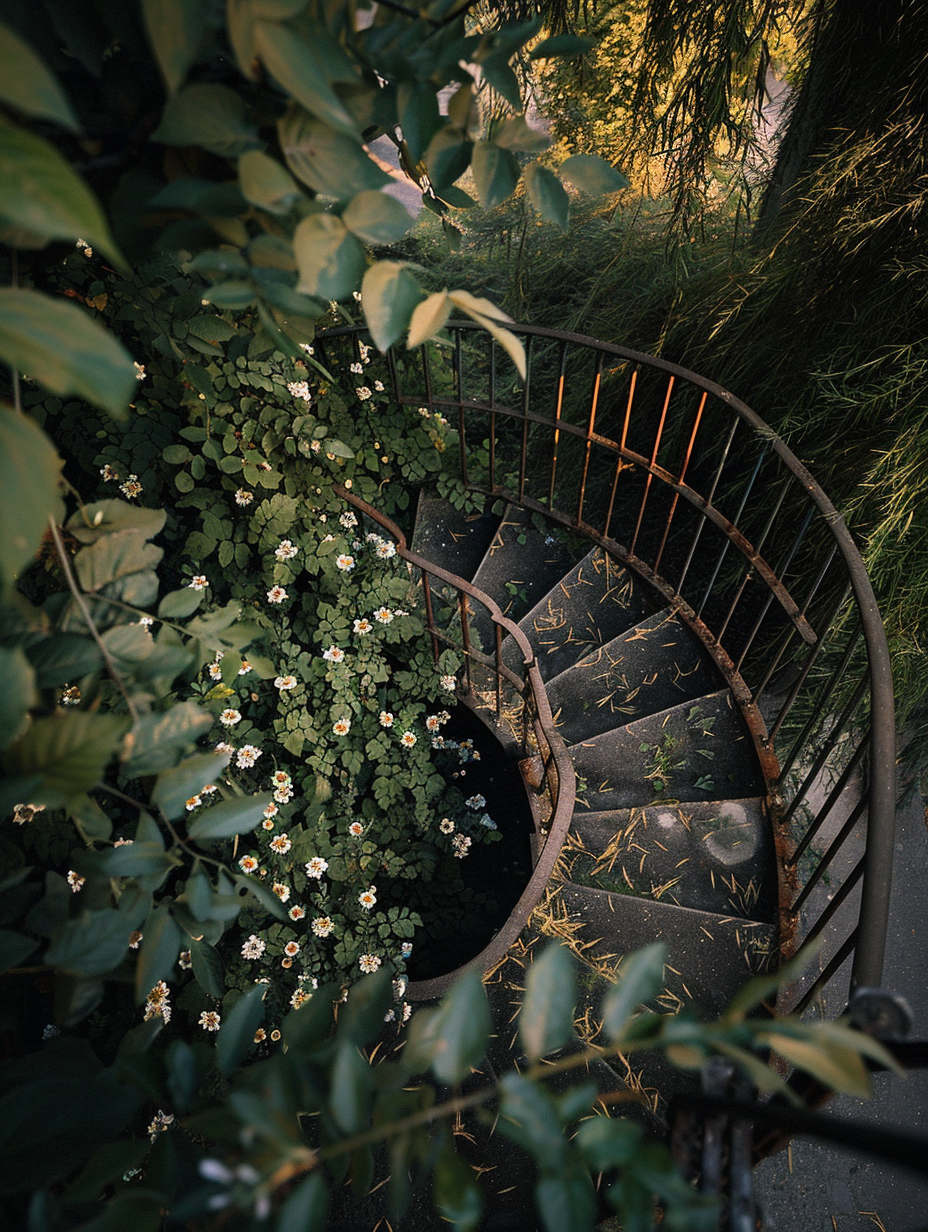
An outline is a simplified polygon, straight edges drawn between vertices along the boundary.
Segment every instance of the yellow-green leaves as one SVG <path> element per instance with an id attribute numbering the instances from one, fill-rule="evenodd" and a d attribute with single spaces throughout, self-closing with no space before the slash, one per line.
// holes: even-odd
<path id="1" fill-rule="evenodd" d="M 73 131 L 79 131 L 79 125 L 70 103 L 59 84 L 30 46 L 5 24 L 0 23 L 0 100 L 27 116 L 49 120 Z"/>
<path id="2" fill-rule="evenodd" d="M 331 86 L 324 61 L 318 57 L 308 42 L 302 39 L 290 28 L 276 22 L 257 21 L 254 32 L 256 53 L 271 74 L 289 94 L 309 112 L 339 132 L 352 136 L 358 133 L 353 119 Z"/>
<path id="3" fill-rule="evenodd" d="M 169 94 L 173 94 L 178 89 L 196 58 L 205 30 L 206 7 L 198 0 L 143 0 L 143 12 L 148 35 Z"/>
<path id="4" fill-rule="evenodd" d="M 279 140 L 289 167 L 296 176 L 320 195 L 337 200 L 348 200 L 361 191 L 383 188 L 391 179 L 365 152 L 359 140 L 315 118 L 298 106 L 293 104 L 278 124 Z"/>
<path id="5" fill-rule="evenodd" d="M 554 222 L 564 233 L 568 231 L 569 211 L 569 197 L 561 182 L 555 174 L 542 166 L 537 162 L 532 162 L 524 171 L 525 186 L 531 203 L 545 221 Z"/>
<path id="6" fill-rule="evenodd" d="M 68 714 L 58 714 L 35 720 L 22 738 L 3 755 L 2 766 L 4 773 L 19 781 L 24 795 L 34 802 L 56 808 L 86 792 L 100 780 L 128 725 L 128 720 L 118 716 L 76 712 Z"/>
<path id="7" fill-rule="evenodd" d="M 364 250 L 340 219 L 329 213 L 310 214 L 301 221 L 294 234 L 293 245 L 299 271 L 298 292 L 331 300 L 338 300 L 348 295 L 360 281 L 366 265 Z"/>
<path id="8" fill-rule="evenodd" d="M 0 293 L 0 359 L 20 372 L 27 373 L 54 394 L 75 394 L 117 416 L 122 416 L 136 387 L 136 373 L 132 359 L 121 343 L 86 312 L 69 300 L 55 299 L 38 291 L 16 288 L 1 288 Z"/>
<path id="9" fill-rule="evenodd" d="M 48 519 L 55 507 L 61 461 L 48 439 L 32 420 L 0 405 L 0 459 L 4 477 L 0 489 L 0 583 L 8 585 L 34 554 L 48 525 Z M 2 310 L 0 306 L 0 354 L 5 360 Z"/>
<path id="10" fill-rule="evenodd" d="M 244 101 L 236 91 L 220 83 L 196 83 L 183 88 L 168 101 L 159 126 L 152 135 L 152 139 L 171 146 L 197 145 L 219 156 L 233 158 L 260 144 L 256 130 L 250 121 Z"/>
<path id="11" fill-rule="evenodd" d="M 617 984 L 608 993 L 603 1004 L 604 1028 L 611 1039 L 620 1040 L 626 1032 L 631 1018 L 643 1004 L 660 992 L 663 980 L 663 970 L 667 955 L 666 946 L 661 942 L 655 942 L 623 960 Z"/>
<path id="12" fill-rule="evenodd" d="M 511 152 L 490 141 L 478 141 L 474 146 L 471 164 L 471 169 L 481 205 L 485 208 L 491 208 L 507 199 L 515 189 L 518 182 L 520 171 L 518 162 Z"/>
<path id="13" fill-rule="evenodd" d="M 271 213 L 284 215 L 302 195 L 302 191 L 281 164 L 260 150 L 252 149 L 243 153 L 239 159 L 239 182 L 243 196 L 251 203 Z"/>
<path id="14" fill-rule="evenodd" d="M 605 160 L 597 156 L 580 154 L 569 157 L 558 169 L 560 176 L 582 191 L 592 195 L 615 192 L 628 187 L 630 183 L 626 177 Z"/>
<path id="15" fill-rule="evenodd" d="M 573 962 L 568 948 L 560 945 L 550 945 L 527 969 L 526 988 L 519 1017 L 519 1035 L 526 1054 L 533 1061 L 561 1047 L 574 1037 L 573 1024 L 576 995 L 576 981 Z"/>
<path id="16" fill-rule="evenodd" d="M 360 239 L 370 244 L 385 245 L 401 239 L 411 227 L 413 219 L 401 202 L 382 192 L 368 190 L 360 193 L 351 200 L 341 216 L 345 226 Z"/>
<path id="17" fill-rule="evenodd" d="M 419 345 L 436 335 L 445 325 L 452 311 L 456 307 L 469 316 L 489 332 L 503 347 L 510 356 L 523 380 L 526 373 L 526 358 L 523 344 L 514 334 L 502 327 L 501 323 L 511 323 L 511 318 L 487 299 L 474 296 L 463 290 L 448 291 L 444 290 L 427 297 L 412 314 L 408 342 L 409 348 Z"/>
<path id="18" fill-rule="evenodd" d="M 366 271 L 362 284 L 362 306 L 371 336 L 379 349 L 385 350 L 399 338 L 417 309 L 424 294 L 403 263 L 383 261 L 375 264 Z"/>

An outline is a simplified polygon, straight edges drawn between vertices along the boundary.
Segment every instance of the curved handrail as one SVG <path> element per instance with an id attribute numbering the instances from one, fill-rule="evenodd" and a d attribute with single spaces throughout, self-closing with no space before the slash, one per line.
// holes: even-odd
<path id="1" fill-rule="evenodd" d="M 674 605 L 716 660 L 747 720 L 779 815 L 786 907 L 794 913 L 849 833 L 848 824 L 811 871 L 800 872 L 800 858 L 831 821 L 841 792 L 861 766 L 869 779 L 857 816 L 867 813 L 867 844 L 861 867 L 850 875 L 863 881 L 858 923 L 799 1004 L 801 1010 L 853 953 L 852 988 L 879 984 L 885 945 L 892 860 L 895 795 L 895 739 L 889 654 L 869 579 L 846 523 L 807 469 L 754 411 L 724 388 L 674 363 L 581 335 L 531 326 L 510 327 L 526 342 L 527 378 L 520 383 L 490 337 L 473 322 L 450 322 L 451 348 L 424 347 L 414 361 L 388 353 L 394 401 L 456 415 L 462 477 L 467 486 L 544 514 L 600 544 L 648 580 Z M 798 840 L 788 837 L 785 826 L 809 808 L 810 793 L 830 766 L 838 782 Z M 862 632 L 866 665 L 861 686 L 836 719 L 831 709 L 857 656 L 857 635 Z M 763 716 L 760 706 L 783 671 L 795 673 L 778 714 Z M 323 352 L 344 342 L 356 349 L 360 327 L 343 327 L 318 337 Z M 808 717 L 798 736 L 788 740 L 791 716 L 803 709 Z M 869 731 L 857 742 L 860 707 L 869 709 Z M 838 909 L 831 905 L 812 926 L 822 928 Z M 798 786 L 794 778 L 803 762 L 808 768 Z"/>
<path id="2" fill-rule="evenodd" d="M 421 572 L 425 588 L 429 633 L 434 638 L 442 634 L 435 623 L 428 588 L 429 577 L 442 582 L 486 608 L 497 629 L 503 630 L 514 639 L 522 653 L 527 682 L 520 680 L 501 661 L 497 636 L 495 661 L 467 646 L 467 654 L 495 670 L 498 680 L 506 678 L 523 692 L 526 683 L 536 711 L 535 733 L 548 748 L 555 775 L 556 790 L 551 813 L 543 832 L 545 840 L 530 878 L 503 926 L 483 949 L 461 968 L 431 979 L 410 982 L 405 993 L 411 1000 L 429 1000 L 441 996 L 464 969 L 475 965 L 486 971 L 499 963 L 525 926 L 549 881 L 571 822 L 576 799 L 576 780 L 571 760 L 564 741 L 556 732 L 553 717 L 532 647 L 523 631 L 503 613 L 495 601 L 472 584 L 410 550 L 402 531 L 393 521 L 344 487 L 337 484 L 332 486 L 336 494 L 382 527 L 396 542 L 398 555 Z"/>

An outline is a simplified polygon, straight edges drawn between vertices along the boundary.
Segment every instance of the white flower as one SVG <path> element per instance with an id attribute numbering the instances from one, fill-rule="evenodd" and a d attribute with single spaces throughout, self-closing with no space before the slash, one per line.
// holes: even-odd
<path id="1" fill-rule="evenodd" d="M 449 834 L 453 832 L 455 828 L 455 824 L 454 821 L 448 818 L 443 818 L 439 825 L 440 831 L 445 834 Z"/>
<path id="2" fill-rule="evenodd" d="M 282 692 L 290 690 L 296 687 L 298 682 L 296 678 L 291 675 L 276 677 L 274 683 L 276 688 Z"/>
<path id="3" fill-rule="evenodd" d="M 241 714 L 237 709 L 229 708 L 222 711 L 219 717 L 220 723 L 228 727 L 234 726 L 240 722 L 242 718 Z"/>
<path id="4" fill-rule="evenodd" d="M 365 386 L 355 388 L 359 401 L 365 401 L 370 399 L 372 395 L 372 390 Z"/>
<path id="5" fill-rule="evenodd" d="M 391 728 L 394 723 L 394 716 L 391 712 L 385 711 L 381 711 L 379 715 L 379 722 L 382 727 L 387 728 Z"/>
<path id="6" fill-rule="evenodd" d="M 311 858 L 304 866 L 307 877 L 311 879 L 321 879 L 328 867 L 328 863 L 324 858 L 316 856 Z"/>
<path id="7" fill-rule="evenodd" d="M 111 465 L 107 463 L 100 470 L 100 474 L 104 482 L 112 482 L 119 479 L 119 474 Z"/>
<path id="8" fill-rule="evenodd" d="M 135 374 L 137 380 L 141 381 L 146 378 L 146 371 L 144 365 L 134 361 Z M 172 1116 L 171 1120 L 173 1120 Z"/>
<path id="9" fill-rule="evenodd" d="M 299 905 L 295 905 L 289 908 L 288 913 L 289 918 L 294 921 L 298 921 L 304 918 L 306 913 L 304 908 Z"/>
<path id="10" fill-rule="evenodd" d="M 413 732 L 406 730 L 401 736 L 401 742 L 405 748 L 410 749 L 417 743 L 417 738 Z"/>
<path id="11" fill-rule="evenodd" d="M 369 889 L 361 893 L 358 897 L 358 901 L 362 908 L 369 911 L 376 903 L 376 886 L 371 886 Z"/>
<path id="12" fill-rule="evenodd" d="M 293 558 L 298 554 L 298 550 L 289 539 L 283 539 L 275 551 L 275 556 L 278 560 L 285 561 Z"/>
<path id="13" fill-rule="evenodd" d="M 239 866 L 245 874 L 250 874 L 256 871 L 259 866 L 257 859 L 250 855 L 245 855 L 239 861 Z"/>
<path id="14" fill-rule="evenodd" d="M 411 942 L 403 942 L 401 946 L 401 956 L 405 959 L 411 956 L 413 950 L 413 946 Z"/>
<path id="15" fill-rule="evenodd" d="M 383 606 L 374 612 L 374 617 L 376 621 L 382 624 L 390 624 L 394 618 L 394 614 L 390 609 L 385 606 Z"/>
<path id="16" fill-rule="evenodd" d="M 272 883 L 272 892 L 279 898 L 282 903 L 286 903 L 289 899 L 291 895 L 291 890 L 286 884 L 278 882 Z"/>
<path id="17" fill-rule="evenodd" d="M 340 554 L 336 559 L 336 565 L 339 570 L 346 572 L 353 570 L 355 566 L 355 558 L 349 554 Z"/>
<path id="18" fill-rule="evenodd" d="M 286 854 L 290 849 L 292 845 L 287 834 L 284 833 L 276 836 L 270 841 L 270 848 L 279 854 Z"/>
<path id="19" fill-rule="evenodd" d="M 68 883 L 73 893 L 80 891 L 87 879 L 77 874 L 74 870 L 69 870 L 67 877 Z"/>
<path id="20" fill-rule="evenodd" d="M 425 723 L 426 729 L 430 732 L 436 732 L 440 730 L 441 723 L 438 715 L 430 715 L 426 717 Z"/>
<path id="21" fill-rule="evenodd" d="M 256 960 L 261 958 L 265 951 L 266 947 L 266 942 L 253 933 L 244 943 L 241 950 L 242 957 L 249 960 Z"/>
<path id="22" fill-rule="evenodd" d="M 339 520 L 340 524 L 346 529 L 351 529 L 357 526 L 357 516 L 350 510 L 346 510 L 340 515 Z"/>
<path id="23" fill-rule="evenodd" d="M 374 392 L 384 392 L 384 386 L 383 382 L 379 380 L 375 380 L 374 385 Z"/>
<path id="24" fill-rule="evenodd" d="M 305 343 L 300 343 L 299 348 L 309 355 L 314 355 L 314 348 L 311 344 Z"/>
<path id="25" fill-rule="evenodd" d="M 297 1009 L 303 1004 L 310 999 L 312 994 L 301 988 L 297 988 L 293 993 L 290 999 L 290 1004 L 293 1009 Z"/>
<path id="26" fill-rule="evenodd" d="M 472 842 L 470 837 L 460 834 L 456 834 L 452 840 L 452 845 L 454 849 L 454 857 L 463 859 L 467 854 Z"/>
<path id="27" fill-rule="evenodd" d="M 192 811 L 199 806 L 202 802 L 201 796 L 197 794 L 186 801 L 185 807 L 187 811 Z"/>
<path id="28" fill-rule="evenodd" d="M 347 735 L 350 730 L 350 720 L 344 717 L 337 720 L 333 725 L 332 731 L 334 735 L 341 737 Z"/>
<path id="29" fill-rule="evenodd" d="M 199 591 L 206 589 L 209 585 L 207 578 L 203 575 L 196 575 L 187 586 L 190 588 Z"/>
<path id="30" fill-rule="evenodd" d="M 232 754 L 235 750 L 234 746 L 226 741 L 223 741 L 216 744 L 214 751 L 218 753 L 227 753 Z"/>
<path id="31" fill-rule="evenodd" d="M 360 822 L 355 821 L 350 824 L 348 828 L 348 831 L 351 836 L 356 838 L 362 836 L 364 828 Z"/>
<path id="32" fill-rule="evenodd" d="M 440 679 L 440 685 L 443 690 L 450 692 L 454 692 L 456 688 L 456 680 L 455 675 L 442 675 Z"/>
<path id="33" fill-rule="evenodd" d="M 387 541 L 382 541 L 376 548 L 376 555 L 382 559 L 390 559 L 396 555 L 396 547 L 394 543 Z"/>
<path id="34" fill-rule="evenodd" d="M 222 672 L 221 665 L 217 662 L 213 662 L 208 665 L 208 673 L 211 678 L 215 680 L 221 680 Z"/>
<path id="35" fill-rule="evenodd" d="M 369 620 L 365 618 L 354 619 L 353 628 L 354 633 L 362 636 L 367 634 L 372 631 L 373 626 Z"/>
<path id="36" fill-rule="evenodd" d="M 249 673 L 253 670 L 252 665 L 246 660 L 242 660 L 241 666 L 238 671 L 238 676 L 243 676 Z"/>
<path id="37" fill-rule="evenodd" d="M 217 1012 L 213 1011 L 203 1011 L 200 1015 L 198 1023 L 203 1029 L 209 1032 L 218 1032 L 220 1028 L 221 1018 Z"/>
<path id="38" fill-rule="evenodd" d="M 377 971 L 381 964 L 381 959 L 377 955 L 369 954 L 362 954 L 359 959 L 359 964 L 362 972 L 368 974 Z"/>
<path id="39" fill-rule="evenodd" d="M 279 804 L 286 804 L 292 799 L 293 793 L 292 788 L 279 788 L 274 791 L 274 800 Z"/>
<path id="40" fill-rule="evenodd" d="M 465 801 L 466 806 L 474 810 L 479 810 L 485 807 L 486 803 L 486 800 L 484 796 L 480 794 L 476 794 Z"/>
<path id="41" fill-rule="evenodd" d="M 317 937 L 324 938 L 329 936 L 334 930 L 334 922 L 327 916 L 322 916 L 313 919 L 311 927 L 313 932 Z"/>
<path id="42" fill-rule="evenodd" d="M 355 362 L 350 365 L 350 372 L 354 374 L 362 374 L 364 365 L 360 362 Z"/>
<path id="43" fill-rule="evenodd" d="M 246 489 L 240 488 L 235 492 L 235 500 L 236 504 L 243 507 L 251 504 L 254 499 L 254 493 Z"/>
<path id="44" fill-rule="evenodd" d="M 277 584 L 267 591 L 266 597 L 268 602 L 275 605 L 284 602 L 288 596 L 286 589 Z"/>
<path id="45" fill-rule="evenodd" d="M 134 474 L 130 474 L 125 483 L 120 485 L 120 489 L 127 498 L 134 499 L 142 493 L 143 488 L 138 480 L 138 476 Z"/>
<path id="46" fill-rule="evenodd" d="M 322 658 L 327 661 L 333 663 L 339 663 L 345 658 L 345 652 L 340 648 L 333 644 L 322 654 Z"/>
<path id="47" fill-rule="evenodd" d="M 311 401 L 311 395 L 307 381 L 301 381 L 299 382 L 287 382 L 287 390 L 295 397 L 303 400 L 307 402 Z"/>

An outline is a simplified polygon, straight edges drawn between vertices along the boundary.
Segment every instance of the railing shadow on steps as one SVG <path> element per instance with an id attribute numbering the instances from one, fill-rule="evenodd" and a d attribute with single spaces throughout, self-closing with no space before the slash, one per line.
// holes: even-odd
<path id="1" fill-rule="evenodd" d="M 752 410 L 724 388 L 672 363 L 582 336 L 535 327 L 511 326 L 525 346 L 527 373 L 524 382 L 495 340 L 473 322 L 450 322 L 441 340 L 407 353 L 394 348 L 387 354 L 394 403 L 444 415 L 457 429 L 461 479 L 469 489 L 531 510 L 601 546 L 657 589 L 707 647 L 742 712 L 764 771 L 780 869 L 781 957 L 800 952 L 826 940 L 818 970 L 781 994 L 778 1013 L 826 1007 L 828 1017 L 841 1012 L 854 990 L 880 985 L 885 945 L 892 863 L 895 796 L 895 740 L 892 683 L 885 636 L 865 567 L 844 520 L 801 462 Z M 315 351 L 330 368 L 346 371 L 362 357 L 363 328 L 350 326 L 320 334 Z M 518 631 L 485 596 L 404 549 L 409 562 L 489 606 L 497 632 L 496 669 L 499 680 L 507 673 L 498 656 L 502 629 L 522 643 Z M 528 692 L 557 766 L 566 754 L 544 719 L 544 690 L 527 667 Z M 544 858 L 516 909 L 514 924 L 524 922 L 522 908 L 548 866 Z"/>

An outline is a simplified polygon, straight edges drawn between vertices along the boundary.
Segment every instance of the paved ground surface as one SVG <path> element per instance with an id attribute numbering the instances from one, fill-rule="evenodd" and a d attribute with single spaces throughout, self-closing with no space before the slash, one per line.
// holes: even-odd
<path id="1" fill-rule="evenodd" d="M 891 1232 L 928 1232 L 928 1183 L 901 1169 L 888 1166 L 855 1152 L 838 1150 L 807 1140 L 795 1140 L 790 1151 L 762 1163 L 755 1173 L 756 1194 L 763 1212 L 765 1232 L 871 1232 L 875 1228 Z M 884 987 L 906 997 L 915 1016 L 912 1038 L 928 1038 L 928 839 L 922 802 L 917 796 L 897 813 L 896 851 Z M 928 1135 L 928 1072 L 921 1070 L 904 1079 L 882 1075 L 875 1076 L 873 1099 L 867 1102 L 843 1097 L 834 1101 L 826 1111 L 842 1118 Z"/>

